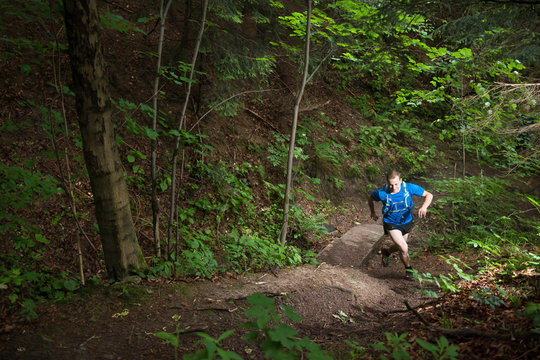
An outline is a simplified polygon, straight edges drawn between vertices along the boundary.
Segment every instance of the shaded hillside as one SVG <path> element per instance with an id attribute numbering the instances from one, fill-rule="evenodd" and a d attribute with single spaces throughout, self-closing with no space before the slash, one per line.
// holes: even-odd
<path id="1" fill-rule="evenodd" d="M 409 2 L 387 1 L 377 9 L 367 2 L 320 2 L 314 21 L 312 77 L 302 100 L 296 146 L 293 206 L 287 246 L 279 246 L 288 141 L 302 62 L 303 3 L 284 0 L 284 7 L 237 1 L 212 3 L 183 129 L 176 131 L 184 101 L 188 71 L 201 13 L 199 1 L 175 2 L 168 15 L 164 46 L 157 135 L 150 130 L 159 28 L 159 4 L 124 0 L 98 2 L 102 17 L 102 44 L 108 65 L 117 136 L 138 239 L 150 268 L 127 282 L 113 283 L 107 276 L 94 211 L 94 201 L 83 159 L 61 9 L 55 2 L 33 1 L 0 1 L 0 154 L 0 318 L 0 355 L 12 358 L 171 358 L 172 348 L 151 333 L 180 330 L 179 355 L 202 349 L 195 332 L 202 331 L 215 338 L 231 328 L 237 331 L 220 345 L 249 358 L 262 358 L 262 350 L 241 338 L 250 305 L 245 295 L 256 290 L 274 299 L 280 316 L 286 304 L 305 318 L 300 324 L 285 320 L 301 337 L 307 336 L 336 358 L 373 358 L 405 347 L 414 358 L 430 358 L 430 351 L 418 339 L 458 351 L 462 358 L 537 358 L 538 307 L 538 193 L 538 88 L 534 75 L 533 29 L 521 14 L 529 14 L 532 25 L 537 22 L 537 8 L 524 4 L 503 5 L 483 2 L 461 2 L 451 9 L 437 1 L 411 9 Z M 436 194 L 427 219 L 417 221 L 410 246 L 418 281 L 412 285 L 402 279 L 402 268 L 397 256 L 383 269 L 376 250 L 364 269 L 335 267 L 316 263 L 317 253 L 359 223 L 371 223 L 365 195 L 384 182 L 384 172 L 398 166 L 406 178 Z M 152 231 L 150 139 L 158 139 L 158 185 L 162 255 L 157 259 Z M 177 189 L 178 213 L 173 216 L 173 238 L 167 239 L 170 200 L 172 147 L 177 134 L 182 136 Z M 526 52 L 527 63 L 505 58 L 500 46 L 511 43 L 513 55 Z M 467 35 L 469 21 L 485 17 L 490 21 L 475 23 L 475 38 Z M 512 27 L 501 30 L 497 21 L 505 18 Z M 391 350 L 385 351 L 373 345 L 382 341 Z"/>
<path id="2" fill-rule="evenodd" d="M 292 224 L 286 248 L 275 243 L 280 230 L 287 147 L 302 59 L 302 40 L 289 34 L 302 34 L 300 15 L 304 8 L 292 0 L 283 8 L 240 3 L 237 11 L 214 4 L 196 68 L 197 78 L 187 109 L 178 176 L 178 214 L 173 217 L 174 238 L 167 239 L 172 144 L 185 97 L 185 82 L 200 16 L 200 2 L 175 3 L 169 14 L 165 36 L 159 103 L 159 134 L 149 133 L 157 45 L 159 37 L 158 5 L 128 1 L 99 2 L 102 18 L 102 43 L 109 70 L 118 144 L 130 192 L 133 218 L 149 271 L 140 275 L 149 281 L 172 278 L 187 280 L 233 277 L 248 271 L 274 271 L 278 268 L 314 262 L 317 251 L 359 222 L 368 222 L 365 195 L 384 181 L 384 173 L 392 167 L 400 167 L 406 179 L 418 182 L 441 197 L 453 196 L 439 202 L 421 229 L 426 248 L 466 248 L 470 241 L 501 233 L 526 251 L 533 248 L 537 204 L 519 195 L 501 212 L 474 212 L 499 208 L 487 200 L 493 191 L 535 193 L 538 167 L 537 105 L 538 86 L 518 88 L 523 92 L 503 92 L 489 86 L 498 81 L 510 87 L 527 71 L 514 59 L 498 60 L 491 37 L 486 47 L 463 48 L 457 39 L 434 38 L 427 33 L 436 22 L 417 16 L 400 16 L 401 6 L 381 14 L 366 6 L 364 17 L 338 17 L 347 9 L 321 8 L 358 32 L 353 36 L 321 15 L 315 32 L 312 71 L 316 71 L 302 100 L 298 130 Z M 2 316 L 16 322 L 37 317 L 40 299 L 62 300 L 87 283 L 108 282 L 94 212 L 93 196 L 85 169 L 75 107 L 61 9 L 41 1 L 0 3 L 2 9 L 0 138 L 2 194 L 0 248 L 2 255 Z M 158 169 L 162 257 L 155 258 L 150 193 L 150 138 L 158 138 Z M 511 175 L 507 183 L 488 182 Z M 488 189 L 479 197 L 474 188 Z"/>
<path id="3" fill-rule="evenodd" d="M 92 196 L 84 169 L 73 98 L 68 89 L 71 81 L 62 23 L 57 16 L 40 18 L 47 6 L 40 8 L 19 9 L 27 18 L 16 12 L 12 15 L 6 12 L 6 23 L 14 24 L 5 28 L 6 37 L 25 41 L 3 42 L 2 91 L 3 110 L 2 153 L 6 166 L 21 166 L 39 177 L 52 176 L 45 184 L 52 189 L 42 190 L 30 187 L 23 197 L 26 206 L 18 212 L 48 240 L 47 248 L 62 251 L 47 251 L 46 261 L 52 269 L 77 272 L 79 258 L 75 241 L 79 226 L 70 216 L 71 209 L 66 194 L 69 175 L 74 191 L 79 223 L 84 232 L 80 234 L 86 275 L 91 277 L 102 269 L 100 246 L 93 218 Z M 245 83 L 237 94 L 246 93 L 237 97 L 246 105 L 233 117 L 224 117 L 215 109 L 199 120 L 209 110 L 208 106 L 203 109 L 193 100 L 188 108 L 187 123 L 201 140 L 187 147 L 182 184 L 183 202 L 195 201 L 213 189 L 206 188 L 205 169 L 197 168 L 199 161 L 210 164 L 222 161 L 227 169 L 247 162 L 252 170 L 245 180 L 252 189 L 256 211 L 279 203 L 279 197 L 268 196 L 263 181 L 276 185 L 284 181 L 283 156 L 277 153 L 286 147 L 285 139 L 290 130 L 294 94 L 298 85 L 298 66 L 285 57 L 279 57 L 275 70 L 265 81 Z M 155 59 L 147 54 L 155 51 L 159 32 L 155 20 L 155 10 L 147 7 L 139 8 L 126 3 L 103 4 L 103 15 L 117 14 L 134 22 L 145 14 L 149 18 L 147 23 L 137 25 L 142 31 L 129 27 L 124 31 L 119 20 L 103 30 L 102 41 L 109 68 L 114 101 L 119 105 L 116 115 L 120 149 L 132 195 L 133 213 L 141 243 L 148 258 L 152 257 L 152 236 L 148 222 L 151 218 L 148 187 L 149 175 L 149 138 L 144 136 L 144 128 L 149 126 L 148 108 L 151 103 Z M 348 93 L 338 90 L 340 83 L 335 72 L 322 70 L 323 78 L 316 76 L 307 89 L 301 111 L 301 126 L 304 136 L 311 135 L 304 148 L 307 158 L 301 164 L 298 184 L 321 200 L 329 197 L 338 206 L 364 190 L 368 175 L 378 183 L 381 163 L 365 154 L 363 149 L 355 150 L 357 155 L 346 153 L 343 142 L 355 145 L 354 134 L 345 132 L 370 123 L 365 114 L 349 105 L 346 99 L 350 94 L 370 96 L 358 81 L 358 89 L 349 86 Z M 164 58 L 170 60 L 182 43 L 188 29 L 181 25 L 187 16 L 183 5 L 172 7 L 166 38 Z M 183 88 L 162 80 L 164 97 L 159 101 L 164 123 L 177 121 L 183 100 Z M 160 194 L 163 217 L 167 216 L 169 157 L 173 139 L 165 136 L 159 139 L 159 168 L 164 190 Z M 218 81 L 209 74 L 207 79 L 196 85 L 194 96 L 216 91 L 212 85 Z M 299 194 L 296 200 L 309 216 L 316 204 Z M 328 219 L 344 232 L 354 221 L 354 216 L 347 221 Z M 201 56 L 201 71 L 211 66 L 212 51 Z M 260 32 L 248 26 L 240 36 L 255 38 Z M 320 184 L 306 184 L 306 176 L 321 180 Z M 53 196 L 55 185 L 65 190 Z M 191 16 L 196 17 L 197 8 L 193 4 Z M 312 241 L 308 232 L 301 241 Z M 4 252 L 13 246 L 8 240 Z M 201 229 L 210 224 L 194 224 Z M 14 182 L 23 181 L 23 173 Z M 222 179 L 214 179 L 217 187 Z"/>

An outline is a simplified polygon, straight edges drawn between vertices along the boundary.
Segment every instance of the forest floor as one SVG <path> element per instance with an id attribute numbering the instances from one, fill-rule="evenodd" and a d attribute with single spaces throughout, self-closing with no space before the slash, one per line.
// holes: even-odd
<path id="1" fill-rule="evenodd" d="M 389 267 L 381 267 L 380 256 L 376 252 L 362 268 L 333 266 L 328 264 L 309 265 L 254 274 L 222 275 L 209 280 L 193 279 L 171 280 L 144 280 L 138 283 L 125 283 L 89 285 L 63 301 L 39 303 L 37 307 L 38 318 L 29 323 L 18 317 L 3 319 L 0 329 L 0 359 L 175 359 L 174 347 L 152 334 L 162 331 L 173 333 L 180 330 L 178 350 L 180 356 L 200 348 L 198 332 L 204 332 L 215 338 L 232 328 L 236 332 L 222 342 L 223 348 L 235 351 L 246 359 L 260 359 L 264 357 L 258 346 L 242 339 L 247 330 L 239 326 L 248 320 L 244 311 L 250 307 L 246 297 L 255 292 L 261 292 L 273 299 L 278 306 L 288 305 L 304 319 L 299 324 L 291 324 L 302 337 L 306 336 L 338 359 L 379 358 L 379 354 L 369 345 L 386 339 L 383 333 L 407 334 L 404 340 L 412 345 L 408 349 L 414 359 L 431 359 L 431 355 L 420 347 L 414 339 L 420 338 L 435 343 L 443 335 L 460 348 L 460 359 L 540 359 L 540 348 L 533 338 L 520 336 L 521 331 L 532 328 L 532 320 L 515 314 L 523 311 L 523 305 L 515 306 L 508 300 L 495 306 L 486 301 L 474 301 L 471 286 L 487 289 L 496 289 L 496 284 L 487 277 L 484 283 L 466 284 L 460 293 L 439 293 L 439 298 L 425 297 L 418 283 L 404 280 L 404 270 L 395 254 Z M 452 268 L 438 254 L 430 251 L 426 240 L 428 232 L 438 230 L 429 228 L 429 222 L 418 221 L 410 240 L 413 266 L 421 273 L 436 275 L 447 273 Z M 353 183 L 343 195 L 342 203 L 354 204 L 348 213 L 335 215 L 329 220 L 338 230 L 323 243 L 313 244 L 313 251 L 320 251 L 333 239 L 339 238 L 358 223 L 371 223 L 366 201 Z M 456 170 L 449 165 L 432 173 L 433 178 L 451 177 Z M 465 259 L 471 254 L 445 253 L 459 258 L 470 264 L 475 264 L 477 259 Z M 15 151 L 24 151 L 24 146 L 16 146 L 5 158 L 15 158 Z M 332 118 L 342 118 L 339 105 L 333 107 Z M 471 163 L 471 175 L 481 175 L 486 169 L 473 169 Z M 91 212 L 91 201 L 87 199 L 85 211 Z M 516 288 L 527 288 L 527 283 L 515 283 Z M 406 309 L 406 300 L 417 312 Z M 346 340 L 355 342 L 355 349 L 346 344 Z M 540 302 L 537 291 L 536 298 L 528 298 L 532 302 Z M 53 234 L 49 238 L 62 238 Z"/>
<path id="2" fill-rule="evenodd" d="M 324 263 L 240 276 L 224 276 L 208 281 L 197 280 L 171 281 L 161 280 L 91 286 L 61 302 L 40 304 L 38 310 L 39 318 L 31 323 L 19 322 L 5 323 L 0 330 L 0 359 L 174 359 L 174 347 L 152 334 L 161 331 L 172 333 L 180 329 L 178 355 L 194 352 L 200 339 L 196 332 L 203 332 L 217 339 L 225 331 L 234 329 L 235 333 L 222 342 L 223 348 L 237 352 L 243 359 L 260 359 L 265 357 L 257 346 L 242 339 L 247 330 L 239 326 L 248 320 L 244 311 L 250 307 L 246 298 L 255 291 L 274 299 L 278 309 L 287 304 L 304 319 L 296 324 L 283 320 L 298 330 L 300 337 L 307 336 L 338 359 L 373 358 L 379 356 L 369 345 L 384 340 L 383 333 L 408 333 L 404 340 L 414 345 L 409 350 L 414 359 L 433 358 L 415 343 L 415 337 L 434 342 L 443 334 L 460 347 L 460 359 L 537 359 L 540 354 L 538 344 L 531 339 L 518 336 L 520 329 L 529 326 L 505 304 L 495 307 L 471 301 L 466 290 L 437 298 L 427 297 L 420 291 L 419 281 L 405 281 L 403 267 L 395 254 L 388 267 L 382 267 L 379 254 L 375 252 L 362 267 L 342 267 Z M 424 229 L 420 223 L 411 236 L 411 252 L 415 268 L 421 273 L 441 274 L 449 271 L 449 265 L 439 256 L 427 250 L 424 240 Z M 346 345 L 345 340 L 354 341 L 357 346 L 367 347 L 367 352 L 358 358 L 362 351 Z M 406 302 L 416 310 L 407 309 Z"/>
<path id="3" fill-rule="evenodd" d="M 131 283 L 117 284 L 106 287 L 101 286 L 57 304 L 43 304 L 40 308 L 38 320 L 29 324 L 5 325 L 0 340 L 2 358 L 38 359 L 134 359 L 173 358 L 173 348 L 151 334 L 164 330 L 174 332 L 177 325 L 188 333 L 180 335 L 179 353 L 190 352 L 198 337 L 194 332 L 203 331 L 217 338 L 222 332 L 235 328 L 247 320 L 243 311 L 249 307 L 246 299 L 252 292 L 260 292 L 275 299 L 276 303 L 288 305 L 304 319 L 297 327 L 300 333 L 327 348 L 342 347 L 344 339 L 376 339 L 383 331 L 396 332 L 406 331 L 414 320 L 407 312 L 404 300 L 415 306 L 433 300 L 423 297 L 418 288 L 418 283 L 405 280 L 403 267 L 395 257 L 387 268 L 380 266 L 380 255 L 373 255 L 363 268 L 333 266 L 325 263 L 234 277 L 224 277 L 210 281 L 147 281 L 137 284 Z M 416 254 L 415 264 L 419 271 L 437 273 L 446 269 L 444 261 L 439 257 L 423 251 Z M 226 345 L 247 358 L 257 358 L 257 352 L 247 353 L 255 346 L 239 339 L 242 330 L 237 330 L 237 335 L 229 338 Z M 341 311 L 348 316 L 342 319 L 336 317 Z M 173 319 L 174 315 L 180 316 L 178 322 Z"/>
<path id="4" fill-rule="evenodd" d="M 426 297 L 420 289 L 420 283 L 405 281 L 403 268 L 395 254 L 388 267 L 381 267 L 379 254 L 375 253 L 363 267 L 341 267 L 328 264 L 308 265 L 254 274 L 224 275 L 208 280 L 193 279 L 171 280 L 162 279 L 110 284 L 88 285 L 62 301 L 38 303 L 38 318 L 30 323 L 15 315 L 0 320 L 0 359 L 175 359 L 174 348 L 152 334 L 161 331 L 172 333 L 179 329 L 178 355 L 190 353 L 200 346 L 198 332 L 204 332 L 215 338 L 232 328 L 236 332 L 222 342 L 223 348 L 235 351 L 244 359 L 261 359 L 263 355 L 257 346 L 242 339 L 247 330 L 239 326 L 246 321 L 247 297 L 254 292 L 261 292 L 273 299 L 278 306 L 288 305 L 304 319 L 293 326 L 301 337 L 307 336 L 338 359 L 376 358 L 380 355 L 368 345 L 384 340 L 384 332 L 401 334 L 407 332 L 406 341 L 412 345 L 409 350 L 413 359 L 433 358 L 414 341 L 420 338 L 434 343 L 443 334 L 460 347 L 460 359 L 540 359 L 540 347 L 533 339 L 520 337 L 520 330 L 532 328 L 531 321 L 515 314 L 523 309 L 507 301 L 494 307 L 485 302 L 473 301 L 470 286 L 494 289 L 496 284 L 489 280 L 482 283 L 464 284 L 461 293 L 438 293 L 439 298 Z M 13 60 L 0 68 L 0 73 L 6 80 L 0 91 L 0 113 L 2 119 L 33 120 L 32 127 L 26 132 L 0 134 L 0 149 L 3 159 L 38 159 L 40 171 L 57 175 L 54 159 L 45 159 L 39 154 L 50 148 L 50 139 L 36 130 L 42 127 L 39 116 L 20 104 L 28 99 L 41 99 L 53 77 L 52 69 L 42 66 L 34 76 L 23 76 L 17 68 L 19 63 Z M 264 95 L 265 101 L 257 103 L 256 113 L 247 113 L 235 119 L 233 132 L 229 122 L 208 119 L 205 130 L 215 138 L 224 142 L 216 153 L 239 162 L 251 158 L 251 152 L 238 146 L 248 139 L 265 147 L 277 127 L 287 133 L 290 113 L 282 109 L 292 109 L 292 96 Z M 156 33 L 151 37 L 133 36 L 131 41 L 119 41 L 114 33 L 105 33 L 106 53 L 115 73 L 117 86 L 113 91 L 128 99 L 148 99 L 154 72 L 153 63 L 138 55 L 142 50 L 153 51 Z M 360 117 L 347 106 L 343 96 L 334 91 L 335 85 L 311 86 L 306 90 L 306 104 L 325 113 L 329 118 L 339 120 L 342 128 L 350 128 Z M 429 250 L 426 241 L 429 224 L 419 221 L 411 237 L 412 264 L 420 273 L 443 274 L 452 269 L 439 255 Z M 330 220 L 337 228 L 334 239 L 343 235 L 358 223 L 369 223 L 367 205 L 353 184 L 348 193 L 356 195 L 343 201 L 357 206 L 356 213 L 340 214 Z M 93 213 L 87 182 L 76 183 L 81 203 L 79 212 L 89 214 Z M 279 88 L 288 83 L 290 88 L 296 87 L 296 65 L 280 69 Z M 23 25 L 15 27 L 19 38 L 19 30 L 24 29 L 28 38 L 41 38 L 40 27 Z M 46 222 L 44 210 L 35 203 L 28 218 Z M 66 246 L 66 253 L 54 252 L 76 267 L 76 251 Z M 73 226 L 59 235 L 54 234 L 49 237 L 61 241 L 79 230 Z M 368 349 L 365 354 L 346 345 L 346 339 Z M 77 128 L 72 104 L 68 108 L 72 127 Z M 445 174 L 439 176 L 451 176 L 456 170 L 449 164 Z M 168 109 L 181 108 L 178 103 L 162 105 Z M 315 245 L 315 251 L 321 251 L 327 242 Z M 471 254 L 448 254 L 463 259 Z M 87 233 L 91 234 L 92 221 L 87 221 Z M 538 291 L 531 301 L 540 302 Z M 516 288 L 526 288 L 527 284 L 516 283 Z M 63 69 L 68 68 L 67 59 L 63 57 Z M 95 268 L 87 268 L 87 273 L 96 274 Z M 406 309 L 406 300 L 415 310 Z M 468 259 L 467 263 L 474 264 L 476 259 Z M 54 98 L 56 108 L 60 100 Z M 34 79 L 43 79 L 39 85 Z M 60 212 L 56 203 L 52 207 Z"/>

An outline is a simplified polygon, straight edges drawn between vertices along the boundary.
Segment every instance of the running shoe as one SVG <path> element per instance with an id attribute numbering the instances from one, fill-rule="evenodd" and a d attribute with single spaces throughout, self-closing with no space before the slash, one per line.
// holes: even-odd
<path id="1" fill-rule="evenodd" d="M 381 251 L 381 258 L 382 266 L 384 267 L 388 267 L 390 259 L 390 255 L 388 251 L 388 250 L 383 248 Z"/>
<path id="2" fill-rule="evenodd" d="M 415 279 L 413 273 L 414 272 L 412 267 L 407 267 L 405 273 L 405 279 L 409 281 L 414 281 Z"/>

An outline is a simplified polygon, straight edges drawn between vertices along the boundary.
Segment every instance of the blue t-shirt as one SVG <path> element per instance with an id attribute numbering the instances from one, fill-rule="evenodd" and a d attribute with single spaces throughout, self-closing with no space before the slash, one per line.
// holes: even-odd
<path id="1" fill-rule="evenodd" d="M 390 209 L 385 215 L 383 212 L 383 222 L 398 225 L 406 224 L 413 220 L 411 212 L 412 208 L 412 199 L 409 199 L 409 208 L 405 203 L 404 181 L 402 184 L 399 192 L 395 194 L 391 194 L 387 187 L 373 191 L 371 197 L 376 201 L 382 201 L 384 210 L 388 197 L 390 204 Z M 408 183 L 407 182 L 406 187 L 409 194 L 409 198 L 413 196 L 424 196 L 424 189 L 416 184 Z"/>

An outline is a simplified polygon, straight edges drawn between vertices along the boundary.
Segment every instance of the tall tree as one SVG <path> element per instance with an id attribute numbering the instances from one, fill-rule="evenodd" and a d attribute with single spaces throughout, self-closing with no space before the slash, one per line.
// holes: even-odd
<path id="1" fill-rule="evenodd" d="M 169 220 L 168 229 L 168 256 L 171 260 L 172 246 L 172 232 L 175 215 L 177 211 L 176 206 L 176 182 L 177 162 L 180 145 L 181 136 L 180 135 L 184 128 L 185 124 L 185 116 L 190 97 L 193 80 L 195 73 L 195 68 L 198 55 L 204 32 L 208 7 L 208 0 L 204 0 L 202 6 L 202 16 L 199 31 L 192 58 L 190 74 L 187 83 L 186 93 L 181 113 L 177 131 L 178 135 L 176 135 L 175 140 L 172 158 L 171 183 L 171 199 Z M 178 248 L 178 238 L 175 242 L 177 250 Z M 176 256 L 178 256 L 178 251 L 176 251 Z"/>
<path id="2" fill-rule="evenodd" d="M 64 0 L 65 19 L 73 81 L 73 89 L 76 95 L 76 105 L 83 144 L 83 151 L 94 199 L 96 216 L 103 248 L 107 270 L 110 277 L 120 279 L 132 272 L 144 268 L 146 264 L 138 243 L 130 210 L 129 197 L 116 144 L 108 79 L 99 34 L 99 16 L 95 0 Z"/>
<path id="3" fill-rule="evenodd" d="M 282 227 L 280 235 L 280 242 L 283 247 L 286 242 L 286 237 L 288 226 L 288 222 L 290 206 L 290 195 L 292 187 L 292 168 L 294 157 L 295 140 L 300 106 L 308 76 L 309 57 L 310 47 L 310 38 L 312 6 L 312 0 L 307 0 L 307 15 L 306 30 L 305 49 L 304 62 L 303 77 L 296 98 L 294 109 L 293 121 L 291 133 L 290 143 L 288 156 L 287 177 L 286 189 L 285 191 Z"/>
<path id="4" fill-rule="evenodd" d="M 165 32 L 166 19 L 168 11 L 173 0 L 168 0 L 166 4 L 164 0 L 161 0 L 160 5 L 160 32 L 158 44 L 157 61 L 157 69 L 154 82 L 153 101 L 153 112 L 152 130 L 157 135 L 158 102 L 159 92 L 159 85 L 161 74 L 161 67 L 163 44 Z M 153 138 L 151 141 L 151 168 L 152 190 L 152 203 L 153 225 L 153 229 L 156 257 L 161 258 L 161 252 L 159 226 L 159 205 L 157 193 L 157 172 L 156 168 L 157 152 L 157 138 Z"/>

